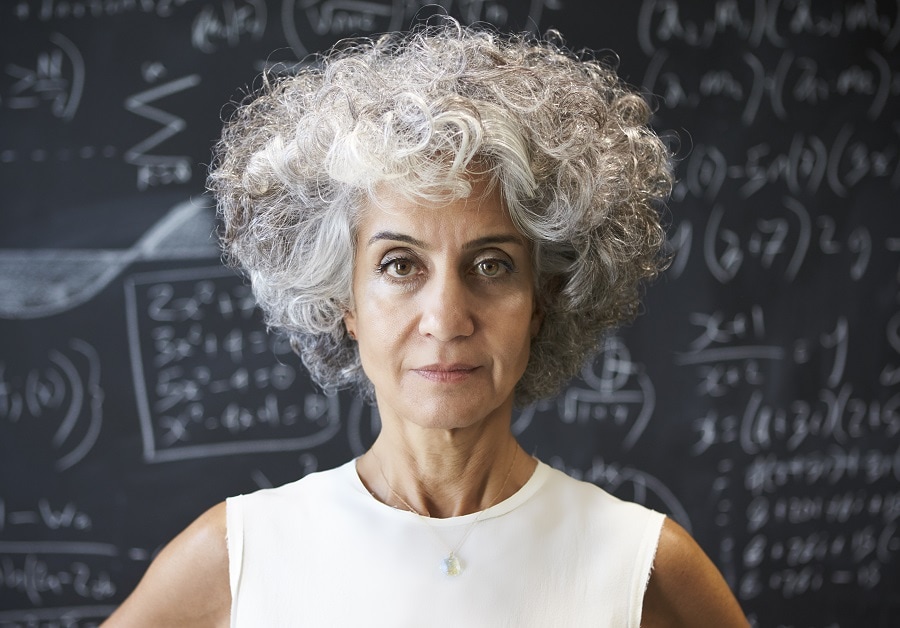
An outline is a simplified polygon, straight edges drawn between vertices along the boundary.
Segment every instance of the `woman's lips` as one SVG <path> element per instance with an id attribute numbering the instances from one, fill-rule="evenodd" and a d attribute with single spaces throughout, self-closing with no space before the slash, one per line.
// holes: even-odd
<path id="1" fill-rule="evenodd" d="M 464 381 L 479 367 L 467 364 L 433 364 L 417 368 L 412 370 L 422 377 L 432 382 L 450 383 Z"/>

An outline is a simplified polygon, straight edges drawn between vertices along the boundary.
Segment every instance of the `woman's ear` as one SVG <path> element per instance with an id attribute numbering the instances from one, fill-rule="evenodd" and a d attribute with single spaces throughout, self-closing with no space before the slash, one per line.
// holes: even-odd
<path id="1" fill-rule="evenodd" d="M 356 340 L 356 322 L 355 313 L 351 310 L 345 310 L 343 315 L 343 319 L 346 330 L 351 339 Z"/>

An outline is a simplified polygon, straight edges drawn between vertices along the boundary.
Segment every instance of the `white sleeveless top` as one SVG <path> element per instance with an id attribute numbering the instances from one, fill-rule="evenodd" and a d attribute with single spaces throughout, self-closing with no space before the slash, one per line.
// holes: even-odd
<path id="1" fill-rule="evenodd" d="M 463 537 L 478 514 L 425 521 L 415 514 L 387 506 L 370 495 L 356 473 L 355 460 L 332 470 L 311 474 L 296 482 L 226 500 L 232 627 L 355 626 L 420 627 L 424 626 L 473 627 L 639 627 L 643 600 L 664 516 L 641 506 L 619 500 L 594 485 L 575 480 L 539 461 L 532 478 L 516 493 L 483 513 L 457 552 L 463 571 L 452 577 L 440 572 L 439 563 Z"/>

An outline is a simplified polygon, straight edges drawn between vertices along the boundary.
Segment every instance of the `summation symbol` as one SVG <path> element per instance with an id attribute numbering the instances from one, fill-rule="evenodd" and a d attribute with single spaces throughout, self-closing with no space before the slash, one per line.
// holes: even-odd
<path id="1" fill-rule="evenodd" d="M 187 123 L 183 118 L 151 105 L 161 99 L 197 86 L 201 81 L 200 75 L 192 74 L 162 84 L 126 98 L 123 106 L 130 112 L 162 125 L 157 131 L 125 152 L 125 161 L 138 167 L 137 187 L 141 191 L 151 186 L 188 182 L 191 177 L 191 162 L 188 156 L 147 154 L 153 149 L 186 129 Z"/>

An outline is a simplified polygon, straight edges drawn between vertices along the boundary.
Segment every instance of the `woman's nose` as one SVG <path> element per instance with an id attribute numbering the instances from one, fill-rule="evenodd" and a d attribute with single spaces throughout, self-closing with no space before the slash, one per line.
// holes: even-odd
<path id="1" fill-rule="evenodd" d="M 476 330 L 469 294 L 463 278 L 451 271 L 438 276 L 432 276 L 421 293 L 421 314 L 419 322 L 419 332 L 424 336 L 431 337 L 443 343 L 457 338 L 470 336 Z"/>

